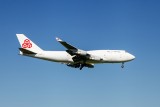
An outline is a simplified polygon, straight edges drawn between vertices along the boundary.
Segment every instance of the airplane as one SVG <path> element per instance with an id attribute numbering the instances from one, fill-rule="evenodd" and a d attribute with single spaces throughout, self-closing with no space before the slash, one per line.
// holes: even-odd
<path id="1" fill-rule="evenodd" d="M 66 48 L 66 51 L 46 51 L 37 46 L 37 45 L 28 38 L 23 34 L 16 34 L 16 35 L 21 46 L 19 49 L 20 51 L 20 55 L 25 56 L 41 59 L 54 62 L 58 62 L 64 64 L 65 64 L 70 67 L 77 68 L 79 68 L 81 71 L 83 67 L 94 68 L 94 64 L 109 63 L 122 63 L 121 67 L 124 68 L 124 63 L 135 59 L 135 56 L 131 54 L 124 50 L 92 50 L 88 51 L 82 50 L 71 45 L 57 37 L 56 38 L 57 41 Z"/>

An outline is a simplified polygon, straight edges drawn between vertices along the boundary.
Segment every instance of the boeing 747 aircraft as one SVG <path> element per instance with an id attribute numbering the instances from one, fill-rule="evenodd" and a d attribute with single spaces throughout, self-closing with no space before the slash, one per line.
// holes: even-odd
<path id="1" fill-rule="evenodd" d="M 66 48 L 66 51 L 46 51 L 42 49 L 39 47 L 23 34 L 16 34 L 17 37 L 19 41 L 21 47 L 19 48 L 20 52 L 20 55 L 27 56 L 40 59 L 56 62 L 59 62 L 65 64 L 70 67 L 77 68 L 79 68 L 81 71 L 83 67 L 94 68 L 94 64 L 107 63 L 122 63 L 122 66 L 120 67 L 124 68 L 124 63 L 132 60 L 135 59 L 135 56 L 131 54 L 124 50 L 95 50 L 87 51 L 79 49 L 71 45 L 64 41 L 59 38 L 56 38 L 56 40 Z"/>

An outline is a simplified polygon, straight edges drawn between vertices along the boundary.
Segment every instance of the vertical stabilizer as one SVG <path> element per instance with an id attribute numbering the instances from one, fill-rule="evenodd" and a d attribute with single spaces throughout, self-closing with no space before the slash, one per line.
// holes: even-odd
<path id="1" fill-rule="evenodd" d="M 33 42 L 23 34 L 16 34 L 17 37 L 21 46 L 21 48 L 29 51 L 35 53 L 41 53 L 43 50 L 39 47 Z"/>

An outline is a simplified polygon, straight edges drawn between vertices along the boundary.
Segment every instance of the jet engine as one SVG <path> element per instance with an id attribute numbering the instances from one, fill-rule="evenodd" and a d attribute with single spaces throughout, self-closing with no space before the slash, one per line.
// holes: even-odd
<path id="1" fill-rule="evenodd" d="M 90 68 L 94 68 L 94 64 L 84 64 L 84 66 Z"/>
<path id="2" fill-rule="evenodd" d="M 75 64 L 70 63 L 68 64 L 67 65 L 67 66 L 75 68 L 79 68 L 80 66 L 80 64 L 79 63 Z"/>
<path id="3" fill-rule="evenodd" d="M 79 49 L 73 53 L 84 56 L 88 55 L 87 52 Z"/>
<path id="4" fill-rule="evenodd" d="M 81 66 L 90 68 L 94 68 L 94 64 L 86 64 L 88 63 L 82 64 L 78 63 L 74 64 L 75 63 L 71 64 L 73 63 L 68 63 L 67 66 L 75 68 L 80 68 Z"/>

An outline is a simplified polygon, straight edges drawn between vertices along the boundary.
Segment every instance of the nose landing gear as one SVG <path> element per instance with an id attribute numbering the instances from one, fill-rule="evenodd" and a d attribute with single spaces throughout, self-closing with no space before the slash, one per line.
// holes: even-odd
<path id="1" fill-rule="evenodd" d="M 121 68 L 124 68 L 124 62 L 122 62 Z"/>

